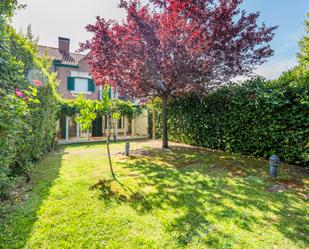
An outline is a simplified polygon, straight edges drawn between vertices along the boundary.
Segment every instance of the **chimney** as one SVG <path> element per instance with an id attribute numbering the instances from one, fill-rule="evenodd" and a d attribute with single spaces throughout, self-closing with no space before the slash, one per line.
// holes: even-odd
<path id="1" fill-rule="evenodd" d="M 67 54 L 69 54 L 70 50 L 70 39 L 61 37 L 58 37 L 58 45 L 59 43 L 58 47 L 60 52 Z"/>

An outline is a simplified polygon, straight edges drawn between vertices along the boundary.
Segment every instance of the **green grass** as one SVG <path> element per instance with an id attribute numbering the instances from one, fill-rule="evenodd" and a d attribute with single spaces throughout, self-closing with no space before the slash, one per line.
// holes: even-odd
<path id="1" fill-rule="evenodd" d="M 81 144 L 62 147 L 55 153 L 33 167 L 31 173 L 31 183 L 15 190 L 11 206 L 7 203 L 0 218 L 0 248 L 142 248 L 304 248 L 309 247 L 308 178 L 292 166 L 282 165 L 279 178 L 275 180 L 268 177 L 268 166 L 265 160 L 173 144 L 168 152 L 158 149 L 158 142 L 144 141 L 130 143 L 135 152 L 129 159 L 119 153 L 124 150 L 124 143 L 112 144 L 113 162 L 118 181 L 111 180 L 106 153 L 105 144 Z M 284 184 L 289 187 L 286 192 L 271 193 L 266 190 L 275 183 Z"/>

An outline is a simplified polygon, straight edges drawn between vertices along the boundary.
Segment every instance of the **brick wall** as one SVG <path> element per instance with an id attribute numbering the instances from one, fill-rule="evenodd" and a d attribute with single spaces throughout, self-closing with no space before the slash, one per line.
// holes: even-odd
<path id="1" fill-rule="evenodd" d="M 79 68 L 58 67 L 57 68 L 57 77 L 60 82 L 58 88 L 58 94 L 64 98 L 69 99 L 75 98 L 74 97 L 70 90 L 69 92 L 67 89 L 67 78 L 72 75 L 71 74 L 72 71 L 89 72 L 89 66 L 86 61 L 85 59 L 81 60 L 79 64 Z M 98 88 L 96 85 L 94 93 L 89 94 L 85 94 L 86 97 L 93 100 L 97 100 L 98 98 Z"/>

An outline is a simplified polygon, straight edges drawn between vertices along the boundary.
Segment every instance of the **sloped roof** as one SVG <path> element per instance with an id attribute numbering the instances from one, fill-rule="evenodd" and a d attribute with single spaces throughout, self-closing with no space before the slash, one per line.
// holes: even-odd
<path id="1" fill-rule="evenodd" d="M 67 53 L 60 52 L 58 48 L 52 47 L 38 45 L 39 50 L 38 55 L 40 57 L 46 56 L 52 60 L 56 60 L 65 65 L 71 65 L 78 66 L 78 63 L 86 56 L 82 54 L 72 53 L 67 54 Z"/>

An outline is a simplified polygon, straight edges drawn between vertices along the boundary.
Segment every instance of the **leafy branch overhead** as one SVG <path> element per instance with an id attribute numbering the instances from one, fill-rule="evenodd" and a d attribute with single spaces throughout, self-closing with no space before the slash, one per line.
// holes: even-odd
<path id="1" fill-rule="evenodd" d="M 214 2 L 209 0 L 189 1 L 174 0 L 170 1 L 152 1 L 157 12 L 148 5 L 143 6 L 138 0 L 128 2 L 121 1 L 120 7 L 126 10 L 127 17 L 124 23 L 119 23 L 113 20 L 98 17 L 95 24 L 87 26 L 87 30 L 93 34 L 93 38 L 82 44 L 82 49 L 92 50 L 88 57 L 93 76 L 98 84 L 103 84 L 108 81 L 133 97 L 145 97 L 161 95 L 165 93 L 177 93 L 193 87 L 200 87 L 204 89 L 209 89 L 235 76 L 250 73 L 255 66 L 264 62 L 274 52 L 268 44 L 273 38 L 275 27 L 258 26 L 257 21 L 259 13 L 247 13 L 239 8 L 241 0 L 223 1 Z"/>
<path id="2" fill-rule="evenodd" d="M 87 31 L 93 34 L 93 38 L 81 44 L 81 50 L 90 50 L 87 57 L 94 78 L 97 84 L 102 85 L 107 81 L 131 98 L 150 98 L 158 97 L 162 98 L 163 122 L 163 147 L 167 149 L 167 101 L 170 96 L 182 94 L 189 91 L 194 91 L 202 94 L 221 85 L 231 78 L 237 76 L 250 74 L 256 66 L 265 62 L 274 53 L 269 44 L 273 37 L 276 27 L 268 27 L 264 24 L 258 25 L 259 13 L 247 13 L 239 8 L 242 0 L 219 1 L 207 0 L 152 0 L 150 4 L 144 5 L 138 0 L 125 1 L 121 0 L 119 7 L 126 11 L 126 19 L 121 23 L 116 21 L 98 17 L 96 23 L 87 26 Z"/>

